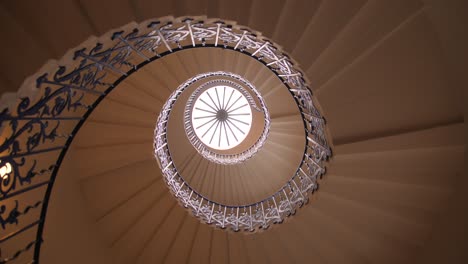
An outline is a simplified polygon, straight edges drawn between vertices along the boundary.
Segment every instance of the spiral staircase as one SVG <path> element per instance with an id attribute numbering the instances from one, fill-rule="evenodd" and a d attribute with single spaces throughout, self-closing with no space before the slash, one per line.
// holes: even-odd
<path id="1" fill-rule="evenodd" d="M 333 151 L 318 191 L 304 198 L 303 202 L 277 223 L 254 230 L 223 229 L 203 222 L 177 198 L 174 189 L 169 188 L 154 148 L 155 126 L 161 111 L 171 95 L 180 85 L 198 74 L 220 71 L 232 72 L 251 82 L 262 95 L 269 110 L 271 126 L 267 141 L 250 160 L 239 165 L 223 166 L 206 161 L 190 146 L 181 123 L 174 125 L 168 142 L 172 144 L 173 159 L 189 184 L 200 193 L 222 204 L 247 205 L 273 195 L 292 177 L 304 158 L 304 115 L 286 87 L 288 76 L 280 78 L 270 70 L 276 64 L 252 55 L 255 51 L 240 51 L 222 42 L 212 43 L 187 39 L 184 43 L 161 43 L 165 50 L 156 55 L 134 52 L 135 65 L 122 64 L 116 69 L 109 63 L 101 83 L 104 88 L 90 91 L 76 104 L 56 102 L 49 108 L 52 117 L 39 138 L 47 143 L 47 149 L 34 149 L 26 155 L 2 148 L 0 160 L 13 156 L 26 158 L 26 166 L 31 167 L 33 157 L 41 164 L 60 164 L 56 166 L 33 168 L 34 176 L 6 192 L 2 183 L 0 245 L 0 263 L 210 263 L 464 263 L 467 259 L 467 209 L 464 201 L 465 163 L 464 88 L 468 82 L 463 74 L 465 35 L 462 28 L 466 4 L 440 1 L 201 1 L 47 1 L 0 2 L 0 16 L 3 36 L 9 36 L 1 43 L 0 85 L 3 95 L 0 105 L 9 107 L 11 115 L 2 115 L 1 143 L 11 134 L 11 117 L 19 113 L 17 105 L 30 97 L 30 103 L 40 101 L 46 84 L 56 86 L 59 78 L 52 78 L 62 64 L 70 70 L 78 66 L 98 42 L 107 48 L 114 43 L 124 43 L 136 27 L 140 33 L 152 26 L 158 28 L 170 21 L 177 25 L 199 21 L 241 30 L 243 25 L 255 30 L 255 39 L 270 38 L 302 70 L 312 92 L 314 104 L 326 119 L 326 133 Z M 35 143 L 19 137 L 22 149 Z M 29 120 L 38 121 L 25 115 L 18 122 L 19 127 Z M 173 112 L 182 112 L 184 104 L 173 106 Z M 56 132 L 52 131 L 57 121 L 61 121 Z M 52 113 L 61 110 L 60 120 Z"/>

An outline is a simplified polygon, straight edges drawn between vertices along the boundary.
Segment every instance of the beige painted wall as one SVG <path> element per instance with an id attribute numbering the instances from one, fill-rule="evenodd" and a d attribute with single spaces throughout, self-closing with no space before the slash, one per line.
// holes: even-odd
<path id="1" fill-rule="evenodd" d="M 468 44 L 468 18 L 466 14 L 468 9 L 468 2 L 463 0 L 451 1 L 425 0 L 426 8 L 426 12 L 431 20 L 438 34 L 446 64 L 450 81 L 450 85 L 449 89 L 453 89 L 458 95 L 460 109 L 464 114 L 466 136 L 468 134 L 466 120 L 468 112 L 468 88 L 468 77 L 465 64 L 468 60 L 468 52 L 466 48 Z M 468 185 L 467 167 L 468 163 L 466 143 L 465 146 L 465 166 L 464 171 L 459 174 L 456 183 L 456 188 L 449 201 L 448 206 L 445 211 L 441 216 L 438 223 L 433 230 L 431 238 L 427 242 L 416 262 L 428 264 L 433 263 L 467 263 L 468 259 L 468 201 L 466 189 Z"/>

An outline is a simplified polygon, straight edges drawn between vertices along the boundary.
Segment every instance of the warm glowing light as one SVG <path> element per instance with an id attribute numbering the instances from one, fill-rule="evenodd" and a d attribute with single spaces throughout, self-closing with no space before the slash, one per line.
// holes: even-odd
<path id="1" fill-rule="evenodd" d="M 12 168 L 10 163 L 7 162 L 4 166 L 0 167 L 0 177 L 3 179 L 9 174 L 12 172 Z"/>

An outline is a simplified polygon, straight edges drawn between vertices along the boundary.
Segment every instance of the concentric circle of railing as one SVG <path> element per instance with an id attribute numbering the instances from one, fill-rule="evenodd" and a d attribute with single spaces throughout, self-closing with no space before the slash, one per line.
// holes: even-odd
<path id="1" fill-rule="evenodd" d="M 325 172 L 322 162 L 332 154 L 325 136 L 324 120 L 312 101 L 311 93 L 301 73 L 284 53 L 270 41 L 237 27 L 227 26 L 220 21 L 212 25 L 204 24 L 191 24 L 177 29 L 180 33 L 184 28 L 191 37 L 194 46 L 198 45 L 197 40 L 201 41 L 201 46 L 206 46 L 208 42 L 213 41 L 216 47 L 221 40 L 224 47 L 245 53 L 260 61 L 279 77 L 295 99 L 303 117 L 305 134 L 307 143 L 302 161 L 296 172 L 284 186 L 270 197 L 252 204 L 244 205 L 232 205 L 222 204 L 205 197 L 192 188 L 180 174 L 172 159 L 167 140 L 167 124 L 172 107 L 178 97 L 189 84 L 198 80 L 198 78 L 191 79 L 185 83 L 174 92 L 164 106 L 159 116 L 155 132 L 155 155 L 158 160 L 167 184 L 181 204 L 188 209 L 202 221 L 223 228 L 228 227 L 235 231 L 244 230 L 253 231 L 259 228 L 266 229 L 271 223 L 280 223 L 308 200 L 308 194 L 317 189 L 317 178 Z M 199 32 L 203 32 L 203 37 L 198 36 Z M 233 163 L 237 162 L 234 156 Z"/>
<path id="2" fill-rule="evenodd" d="M 196 89 L 188 99 L 184 113 L 184 125 L 188 139 L 202 157 L 219 164 L 236 164 L 245 161 L 254 155 L 264 144 L 268 136 L 270 125 L 270 118 L 268 110 L 264 101 L 259 93 L 252 84 L 240 76 L 229 72 L 218 71 L 200 74 L 189 79 L 179 86 L 169 97 L 164 106 L 158 119 L 155 134 L 155 149 L 168 148 L 166 132 L 168 120 L 172 107 L 173 102 L 177 100 L 180 94 L 193 84 L 197 82 L 202 81 L 206 78 L 229 78 L 238 81 L 247 87 L 255 96 L 259 102 L 260 106 L 257 105 L 253 97 L 240 85 L 231 81 L 223 79 L 216 79 L 205 82 Z M 195 134 L 194 128 L 191 122 L 193 104 L 199 93 L 209 84 L 218 83 L 231 85 L 240 91 L 246 98 L 248 104 L 255 110 L 263 113 L 264 120 L 265 124 L 262 132 L 260 136 L 253 145 L 239 153 L 231 154 L 224 154 L 213 151 L 203 143 Z M 172 158 L 155 155 L 159 160 Z"/>
<path id="3" fill-rule="evenodd" d="M 3 250 L 5 243 L 17 244 L 21 241 L 30 240 L 12 251 L 1 251 L 0 263 L 8 263 L 25 255 L 33 249 L 31 263 L 39 263 L 43 231 L 49 201 L 59 168 L 75 136 L 90 114 L 107 95 L 127 77 L 147 64 L 164 56 L 184 49 L 210 47 L 229 49 L 249 55 L 262 63 L 280 78 L 295 99 L 303 117 L 306 141 L 303 160 L 296 172 L 283 188 L 267 199 L 254 204 L 234 207 L 217 203 L 195 194 L 182 180 L 169 160 L 161 159 L 161 167 L 168 185 L 178 199 L 203 221 L 225 228 L 229 227 L 235 230 L 254 230 L 258 228 L 266 228 L 272 223 L 280 222 L 308 200 L 308 194 L 317 188 L 317 178 L 325 172 L 323 161 L 332 154 L 325 133 L 324 120 L 313 102 L 311 92 L 302 74 L 294 65 L 293 61 L 277 46 L 257 32 L 224 21 L 202 18 L 179 18 L 166 17 L 162 19 L 130 24 L 117 31 L 99 38 L 91 38 L 76 49 L 69 52 L 59 61 L 50 61 L 35 75 L 27 79 L 17 94 L 17 105 L 11 103 L 0 112 L 0 129 L 2 140 L 0 147 L 0 161 L 1 183 L 0 190 L 1 230 L 0 245 Z M 25 214 L 37 216 L 34 221 L 26 220 Z M 161 156 L 168 149 L 162 148 L 154 152 Z M 23 198 L 27 195 L 38 198 L 34 201 Z"/>

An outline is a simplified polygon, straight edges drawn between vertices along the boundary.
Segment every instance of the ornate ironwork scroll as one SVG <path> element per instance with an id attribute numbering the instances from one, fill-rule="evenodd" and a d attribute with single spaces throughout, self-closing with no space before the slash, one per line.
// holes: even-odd
<path id="1" fill-rule="evenodd" d="M 253 231 L 257 229 L 266 229 L 271 223 L 280 223 L 288 216 L 295 213 L 298 208 L 308 201 L 309 194 L 318 188 L 317 179 L 325 173 L 324 163 L 331 155 L 331 149 L 326 138 L 325 129 L 325 122 L 319 111 L 315 106 L 312 99 L 312 94 L 305 80 L 301 71 L 297 69 L 289 57 L 270 41 L 247 29 L 242 29 L 233 25 L 227 25 L 223 22 L 217 20 L 214 25 L 206 25 L 204 32 L 199 29 L 206 24 L 188 22 L 183 26 L 174 28 L 180 38 L 176 42 L 181 43 L 191 36 L 196 47 L 201 39 L 201 46 L 212 46 L 235 50 L 249 55 L 260 61 L 281 79 L 286 87 L 294 97 L 303 117 L 305 134 L 307 143 L 303 159 L 295 174 L 290 179 L 277 193 L 266 199 L 250 205 L 235 206 L 220 204 L 196 192 L 180 175 L 170 155 L 166 137 L 167 121 L 173 104 L 182 91 L 183 87 L 174 92 L 164 106 L 159 116 L 155 132 L 154 150 L 167 184 L 181 204 L 187 208 L 202 221 L 223 228 L 230 228 L 235 231 L 244 230 Z M 203 33 L 203 37 L 193 36 L 194 31 Z M 199 79 L 194 78 L 187 82 L 187 86 Z M 232 157 L 231 162 L 236 163 L 236 158 Z M 165 27 L 166 32 L 171 27 Z"/>
<path id="2" fill-rule="evenodd" d="M 164 56 L 188 48 L 216 47 L 234 50 L 251 56 L 261 62 L 280 78 L 296 100 L 303 117 L 307 140 L 303 161 L 297 171 L 282 189 L 264 201 L 239 207 L 232 207 L 216 203 L 195 193 L 181 178 L 173 165 L 162 135 L 156 136 L 155 143 L 159 146 L 154 152 L 160 159 L 160 165 L 169 188 L 181 202 L 203 221 L 224 228 L 229 227 L 236 231 L 266 228 L 271 224 L 280 222 L 308 200 L 308 194 L 317 188 L 317 178 L 325 172 L 323 162 L 332 154 L 325 133 L 325 122 L 312 100 L 312 94 L 301 72 L 281 49 L 257 32 L 221 21 L 199 18 L 164 18 L 116 32 L 108 39 L 90 39 L 60 61 L 48 63 L 46 69 L 35 76 L 35 83 L 27 82 L 22 89 L 23 93 L 14 107 L 0 109 L 0 171 L 4 168 L 5 173 L 1 175 L 0 207 L 1 211 L 0 263 L 9 263 L 29 251 L 34 249 L 32 263 L 39 263 L 43 229 L 46 218 L 48 203 L 59 167 L 69 147 L 80 128 L 90 114 L 108 93 L 127 77 L 147 64 Z M 36 237 L 31 237 L 30 243 L 20 246 L 13 252 L 2 251 L 4 243 L 16 243 L 15 239 L 29 230 L 35 230 Z M 31 205 L 22 195 L 36 193 L 44 199 Z M 26 222 L 25 214 L 31 214 L 32 210 L 40 210 L 40 215 L 32 222 Z M 157 126 L 157 131 L 165 132 L 165 126 Z M 161 116 L 168 114 L 163 111 Z"/>

